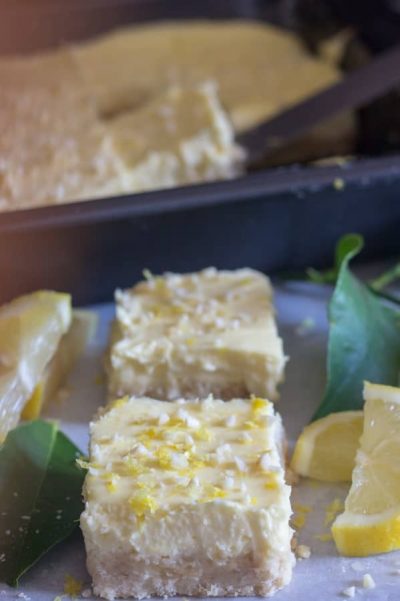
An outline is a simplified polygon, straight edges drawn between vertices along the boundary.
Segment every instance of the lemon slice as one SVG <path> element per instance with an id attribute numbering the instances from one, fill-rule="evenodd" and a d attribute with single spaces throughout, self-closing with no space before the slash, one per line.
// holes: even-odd
<path id="1" fill-rule="evenodd" d="M 363 425 L 363 412 L 359 411 L 338 412 L 320 419 L 305 427 L 296 444 L 290 467 L 299 475 L 329 482 L 351 481 L 352 473 Z"/>
<path id="2" fill-rule="evenodd" d="M 55 354 L 46 368 L 42 377 L 33 394 L 25 406 L 22 414 L 22 418 L 28 420 L 38 418 L 44 406 L 53 399 L 64 382 L 80 356 L 86 348 L 87 344 L 94 334 L 97 323 L 97 315 L 91 311 L 79 310 L 74 310 L 73 313 L 72 325 L 68 331 L 61 339 Z"/>
<path id="3" fill-rule="evenodd" d="M 345 511 L 334 522 L 332 532 L 338 550 L 342 555 L 357 556 L 364 556 L 400 549 L 400 388 L 365 383 L 364 392 L 364 425 L 352 478 L 352 485 L 345 502 Z"/>
<path id="4" fill-rule="evenodd" d="M 59 344 L 61 338 L 70 327 L 72 314 L 70 295 L 47 291 L 42 291 L 20 297 L 0 308 L 0 440 L 4 438 L 8 431 L 18 423 L 23 408 L 39 382 L 47 365 L 53 356 Z"/>

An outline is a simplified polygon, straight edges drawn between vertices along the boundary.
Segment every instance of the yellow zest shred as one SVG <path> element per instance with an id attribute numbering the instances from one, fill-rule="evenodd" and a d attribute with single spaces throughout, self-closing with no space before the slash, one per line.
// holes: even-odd
<path id="1" fill-rule="evenodd" d="M 126 471 L 129 476 L 136 476 L 145 472 L 146 470 L 142 463 L 131 457 L 127 457 L 129 458 L 125 461 L 124 466 Z"/>
<path id="2" fill-rule="evenodd" d="M 269 407 L 270 403 L 268 400 L 256 397 L 255 396 L 252 400 L 251 405 L 252 410 L 256 415 L 262 413 Z"/>
<path id="3" fill-rule="evenodd" d="M 161 468 L 165 469 L 169 469 L 172 467 L 171 458 L 171 450 L 166 446 L 160 446 L 155 453 L 158 461 Z"/>
<path id="4" fill-rule="evenodd" d="M 296 530 L 299 530 L 303 528 L 306 522 L 306 517 L 305 515 L 300 513 L 295 515 L 291 518 L 291 522 L 293 526 Z"/>
<path id="5" fill-rule="evenodd" d="M 276 490 L 279 486 L 279 482 L 278 482 L 276 474 L 272 472 L 268 473 L 269 479 L 265 484 L 265 488 L 271 490 Z"/>
<path id="6" fill-rule="evenodd" d="M 212 437 L 211 433 L 208 429 L 204 427 L 199 428 L 193 432 L 194 437 L 198 440 L 205 441 L 210 441 Z"/>
<path id="7" fill-rule="evenodd" d="M 83 586 L 82 582 L 79 581 L 67 573 L 65 576 L 64 583 L 64 593 L 68 595 L 73 598 L 77 596 L 81 593 Z"/>
<path id="8" fill-rule="evenodd" d="M 150 427 L 142 432 L 137 438 L 138 441 L 143 442 L 143 444 L 145 444 L 152 440 L 162 439 L 163 437 L 162 432 L 160 428 Z"/>
<path id="9" fill-rule="evenodd" d="M 103 478 L 106 479 L 106 487 L 108 491 L 112 493 L 117 491 L 117 483 L 120 478 L 119 474 L 113 473 L 107 473 L 103 475 Z"/>
<path id="10" fill-rule="evenodd" d="M 344 508 L 344 504 L 339 498 L 335 498 L 326 508 L 326 510 L 324 522 L 324 526 L 328 526 L 329 524 L 333 522 L 337 515 L 342 512 Z"/>
<path id="11" fill-rule="evenodd" d="M 251 420 L 248 420 L 244 422 L 244 427 L 247 429 L 255 429 L 259 427 L 259 425 L 255 422 Z"/>
<path id="12" fill-rule="evenodd" d="M 228 493 L 224 490 L 217 486 L 211 485 L 207 485 L 204 489 L 204 497 L 200 499 L 199 500 L 200 503 L 206 503 L 218 498 L 224 498 L 226 497 Z"/>
<path id="13" fill-rule="evenodd" d="M 123 406 L 128 402 L 129 398 L 128 396 L 124 396 L 111 402 L 108 406 L 109 409 L 113 409 L 118 408 Z"/>
<path id="14" fill-rule="evenodd" d="M 293 507 L 295 514 L 291 519 L 292 525 L 298 530 L 302 529 L 306 522 L 307 514 L 311 512 L 312 508 L 307 505 L 303 505 L 295 503 Z"/>
<path id="15" fill-rule="evenodd" d="M 132 509 L 138 517 L 143 517 L 147 513 L 153 513 L 158 509 L 158 505 L 155 499 L 144 491 L 142 490 L 132 497 L 129 502 Z"/>

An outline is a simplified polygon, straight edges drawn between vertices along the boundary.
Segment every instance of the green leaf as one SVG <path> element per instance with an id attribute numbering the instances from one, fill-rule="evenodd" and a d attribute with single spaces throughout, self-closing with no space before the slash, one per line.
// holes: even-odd
<path id="1" fill-rule="evenodd" d="M 85 473 L 76 465 L 76 459 L 80 454 L 79 450 L 53 423 L 37 420 L 20 426 L 10 432 L 0 450 L 0 580 L 12 586 L 17 585 L 20 577 L 43 555 L 56 544 L 70 535 L 77 525 L 83 506 L 81 491 Z"/>
<path id="2" fill-rule="evenodd" d="M 362 249 L 364 243 L 362 237 L 358 234 L 346 234 L 339 239 L 335 249 L 334 266 L 326 271 L 319 271 L 312 268 L 307 269 L 308 278 L 315 283 L 335 283 L 338 277 L 343 261 L 347 258 L 349 254 L 353 253 L 353 256 Z"/>
<path id="3" fill-rule="evenodd" d="M 352 241 L 348 240 L 345 246 L 347 250 L 341 257 L 341 264 L 335 289 L 329 305 L 329 316 L 330 326 L 328 348 L 327 370 L 328 374 L 327 385 L 323 400 L 313 417 L 314 420 L 335 412 L 361 409 L 363 405 L 362 392 L 363 381 L 368 380 L 378 383 L 397 386 L 399 382 L 400 362 L 400 313 L 387 305 L 366 286 L 352 274 L 348 266 L 349 262 L 362 248 L 362 237 L 353 237 Z M 345 252 L 343 246 L 341 252 Z"/>
<path id="4" fill-rule="evenodd" d="M 370 287 L 375 291 L 378 292 L 382 291 L 384 288 L 391 284 L 395 281 L 400 278 L 400 263 L 397 263 L 392 267 L 373 280 L 369 282 Z"/>

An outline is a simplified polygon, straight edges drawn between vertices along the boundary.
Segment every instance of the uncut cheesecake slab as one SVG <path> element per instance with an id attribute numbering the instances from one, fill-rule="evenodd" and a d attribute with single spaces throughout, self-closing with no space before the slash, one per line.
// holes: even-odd
<path id="1" fill-rule="evenodd" d="M 198 401 L 177 401 L 169 403 L 147 398 L 125 398 L 112 403 L 91 426 L 90 461 L 84 487 L 85 507 L 81 520 L 87 555 L 87 566 L 93 580 L 93 591 L 104 598 L 188 595 L 213 596 L 268 596 L 290 581 L 294 559 L 291 551 L 290 506 L 290 488 L 284 481 L 284 434 L 280 418 L 269 401 L 261 399 L 221 401 L 210 398 Z"/>
<path id="2" fill-rule="evenodd" d="M 106 364 L 109 397 L 114 398 L 125 395 L 146 396 L 168 400 L 183 398 L 203 398 L 210 394 L 223 399 L 247 397 L 252 394 L 276 400 L 278 383 L 282 380 L 285 362 L 282 341 L 278 335 L 275 319 L 271 286 L 268 278 L 254 270 L 219 271 L 211 267 L 200 272 L 184 275 L 172 274 L 156 277 L 151 276 L 131 289 L 116 292 L 116 318 L 113 324 Z"/>

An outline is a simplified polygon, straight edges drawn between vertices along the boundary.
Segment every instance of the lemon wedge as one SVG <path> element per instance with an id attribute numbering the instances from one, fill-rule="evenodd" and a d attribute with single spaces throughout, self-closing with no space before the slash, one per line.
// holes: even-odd
<path id="1" fill-rule="evenodd" d="M 305 427 L 297 441 L 291 462 L 291 468 L 299 475 L 329 482 L 351 481 L 356 455 L 363 426 L 363 411 L 347 411 L 332 414 L 316 421 Z"/>
<path id="2" fill-rule="evenodd" d="M 53 356 L 62 337 L 70 327 L 72 316 L 70 295 L 47 291 L 39 291 L 16 299 L 0 308 L 0 441 L 4 438 L 9 430 L 17 424 L 24 406 L 33 393 L 44 372 L 47 365 Z"/>
<path id="3" fill-rule="evenodd" d="M 80 356 L 86 348 L 87 344 L 94 334 L 97 323 L 97 315 L 91 311 L 79 310 L 73 310 L 72 325 L 68 331 L 61 339 L 55 354 L 47 366 L 41 379 L 23 410 L 22 415 L 23 419 L 30 420 L 38 418 L 44 406 L 53 399 L 64 382 Z"/>
<path id="4" fill-rule="evenodd" d="M 349 556 L 364 556 L 391 551 L 400 548 L 400 388 L 364 383 L 364 425 L 352 478 L 352 484 L 345 502 L 345 510 L 335 521 L 332 527 L 333 537 L 339 553 Z"/>

